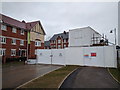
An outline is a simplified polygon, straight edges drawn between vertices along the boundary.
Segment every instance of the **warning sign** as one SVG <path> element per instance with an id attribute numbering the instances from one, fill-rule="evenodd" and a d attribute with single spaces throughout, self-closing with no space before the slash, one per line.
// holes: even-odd
<path id="1" fill-rule="evenodd" d="M 89 57 L 89 55 L 87 54 L 85 54 L 84 57 Z"/>
<path id="2" fill-rule="evenodd" d="M 96 53 L 91 53 L 91 57 L 96 57 Z"/>

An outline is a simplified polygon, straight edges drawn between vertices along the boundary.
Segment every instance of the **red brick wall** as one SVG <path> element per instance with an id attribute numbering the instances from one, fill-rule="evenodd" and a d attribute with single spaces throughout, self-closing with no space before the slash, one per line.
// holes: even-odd
<path id="1" fill-rule="evenodd" d="M 5 53 L 4 60 L 7 58 L 10 58 L 14 56 L 11 56 L 11 49 L 16 49 L 16 54 L 18 54 L 19 51 L 19 47 L 20 49 L 27 49 L 27 41 L 26 40 L 27 40 L 27 32 L 24 32 L 24 35 L 22 35 L 20 34 L 20 29 L 17 28 L 17 32 L 15 33 L 12 32 L 12 27 L 11 26 L 7 26 L 7 31 L 1 30 L 2 33 L 2 36 L 5 36 L 6 37 L 6 44 L 2 44 L 2 48 L 5 48 L 6 49 L 6 54 Z M 17 40 L 16 40 L 16 45 L 13 45 L 11 44 L 12 38 L 17 38 Z M 20 40 L 18 40 L 18 39 L 21 39 L 24 40 L 24 46 L 22 46 L 20 45 Z M 19 57 L 18 55 L 15 56 L 14 57 Z M 13 37 L 11 38 L 11 37 Z M 8 37 L 8 38 L 7 38 Z M 10 38 L 9 37 L 10 37 Z M 5 62 L 5 61 L 4 61 Z"/>
<path id="2" fill-rule="evenodd" d="M 29 53 L 28 57 L 29 59 L 33 59 L 36 58 L 35 51 L 35 49 L 44 49 L 44 43 L 41 43 L 41 46 L 35 46 L 35 42 L 33 41 L 31 41 L 29 47 Z"/>
<path id="3" fill-rule="evenodd" d="M 61 45 L 61 48 L 65 48 L 64 45 L 66 45 L 67 48 L 69 43 L 67 38 L 65 44 L 64 42 L 64 41 L 62 37 L 58 37 L 54 42 L 55 42 L 53 45 L 53 41 L 50 41 L 50 44 L 51 48 L 55 49 L 54 48 L 53 46 L 55 45 L 55 48 L 58 49 L 58 45 Z M 58 43 L 58 40 L 61 40 L 61 43 Z"/>

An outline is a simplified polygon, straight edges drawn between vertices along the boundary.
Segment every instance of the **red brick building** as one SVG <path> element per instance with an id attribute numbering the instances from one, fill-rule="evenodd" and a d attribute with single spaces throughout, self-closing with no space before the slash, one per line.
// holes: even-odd
<path id="1" fill-rule="evenodd" d="M 0 41 L 1 45 L 0 52 L 0 57 L 2 57 L 2 62 L 5 63 L 7 58 L 12 58 L 25 57 L 29 56 L 29 58 L 35 58 L 35 49 L 39 48 L 43 49 L 44 47 L 44 37 L 45 33 L 41 24 L 40 21 L 33 22 L 27 23 L 24 21 L 22 21 L 22 22 L 9 17 L 4 15 L 0 14 L 0 27 L 1 25 L 0 30 Z M 38 35 L 33 37 L 35 38 L 34 39 L 36 40 L 31 40 L 33 39 L 31 34 L 37 35 L 36 34 Z M 28 34 L 29 32 L 29 36 L 28 38 Z M 29 44 L 28 42 L 29 39 Z"/>
<path id="2" fill-rule="evenodd" d="M 64 30 L 64 32 L 59 34 L 55 34 L 50 40 L 50 48 L 53 49 L 62 49 L 68 47 L 69 41 L 68 43 L 69 36 L 69 32 L 65 32 Z"/>

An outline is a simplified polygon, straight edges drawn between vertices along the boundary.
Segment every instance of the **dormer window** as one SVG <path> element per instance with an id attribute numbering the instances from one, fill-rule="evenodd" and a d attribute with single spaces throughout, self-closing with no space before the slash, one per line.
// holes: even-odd
<path id="1" fill-rule="evenodd" d="M 12 30 L 13 33 L 16 33 L 17 29 L 13 27 Z"/>
<path id="2" fill-rule="evenodd" d="M 6 31 L 7 30 L 7 26 L 2 24 L 1 25 L 1 30 L 5 30 Z"/>

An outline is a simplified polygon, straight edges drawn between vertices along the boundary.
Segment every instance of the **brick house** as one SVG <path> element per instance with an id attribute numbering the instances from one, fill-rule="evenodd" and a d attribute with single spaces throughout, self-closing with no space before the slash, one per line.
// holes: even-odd
<path id="1" fill-rule="evenodd" d="M 50 42 L 51 41 L 45 41 L 44 44 L 44 49 L 51 49 Z"/>
<path id="2" fill-rule="evenodd" d="M 29 58 L 35 57 L 35 49 L 40 48 L 44 48 L 44 37 L 45 33 L 42 26 L 40 22 L 40 21 L 33 22 L 27 23 L 24 21 L 22 21 L 22 22 L 9 17 L 4 15 L 0 14 L 0 25 L 1 23 L 0 32 L 0 41 L 1 45 L 0 52 L 0 57 L 2 58 L 2 62 L 5 63 L 7 58 L 12 58 L 25 57 L 29 56 Z M 32 40 L 33 34 L 37 34 L 38 35 L 33 37 L 38 40 Z M 30 43 L 28 45 L 28 39 Z M 29 33 L 29 37 L 28 37 L 28 33 Z M 27 49 L 29 50 L 27 53 Z M 42 33 L 43 31 L 44 33 Z"/>
<path id="3" fill-rule="evenodd" d="M 68 43 L 69 36 L 69 32 L 65 32 L 64 30 L 64 32 L 59 34 L 55 34 L 50 40 L 50 45 L 51 49 L 62 49 L 68 47 L 69 41 Z"/>

